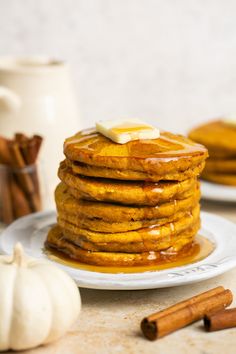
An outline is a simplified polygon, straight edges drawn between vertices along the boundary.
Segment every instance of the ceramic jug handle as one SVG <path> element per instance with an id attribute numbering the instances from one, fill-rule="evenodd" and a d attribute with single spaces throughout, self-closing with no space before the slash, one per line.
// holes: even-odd
<path id="1" fill-rule="evenodd" d="M 3 109 L 7 111 L 16 113 L 20 108 L 21 104 L 21 101 L 19 96 L 13 91 L 5 87 L 1 86 L 0 87 L 0 112 L 2 108 Z"/>

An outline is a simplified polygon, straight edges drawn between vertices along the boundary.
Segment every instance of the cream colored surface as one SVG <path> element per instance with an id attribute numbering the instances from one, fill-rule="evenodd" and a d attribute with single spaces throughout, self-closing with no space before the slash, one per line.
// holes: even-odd
<path id="1" fill-rule="evenodd" d="M 63 62 L 53 60 L 46 57 L 32 57 L 26 58 L 0 57 L 0 129 L 1 135 L 12 137 L 15 132 L 23 132 L 27 134 L 41 134 L 44 138 L 41 154 L 41 159 L 43 163 L 42 173 L 44 181 L 47 186 L 46 196 L 45 201 L 46 207 L 53 207 L 53 198 L 47 196 L 53 196 L 53 191 L 57 183 L 57 177 L 56 173 L 59 162 L 63 157 L 62 146 L 65 138 L 80 129 L 79 120 L 74 93 L 72 89 L 68 68 Z"/>
<path id="2" fill-rule="evenodd" d="M 35 259 L 26 256 L 20 243 L 16 243 L 13 256 L 0 256 L 0 351 L 9 349 L 18 350 L 32 348 L 44 343 L 50 343 L 60 338 L 74 323 L 78 317 L 81 305 L 80 295 L 77 289 L 75 282 L 63 271 L 49 263 Z"/>
<path id="3" fill-rule="evenodd" d="M 216 286 L 221 285 L 231 289 L 235 295 L 235 299 L 232 306 L 236 306 L 236 269 L 214 279 L 195 284 L 182 287 L 141 291 L 109 291 L 81 289 L 82 303 L 82 312 L 79 320 L 68 334 L 57 342 L 47 346 L 21 353 L 28 354 L 107 354 L 115 353 L 134 354 L 145 353 L 149 354 L 223 354 L 221 353 L 235 354 L 236 340 L 236 329 L 230 329 L 218 332 L 207 333 L 203 330 L 201 321 L 176 332 L 164 338 L 154 342 L 150 342 L 141 335 L 139 327 L 141 319 L 146 315 L 170 305 L 183 299 Z M 203 210 L 214 212 L 236 222 L 236 205 L 203 203 Z"/>

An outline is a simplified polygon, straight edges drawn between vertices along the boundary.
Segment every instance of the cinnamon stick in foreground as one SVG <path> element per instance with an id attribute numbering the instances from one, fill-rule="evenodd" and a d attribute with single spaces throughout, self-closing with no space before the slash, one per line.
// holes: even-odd
<path id="1" fill-rule="evenodd" d="M 205 292 L 197 295 L 174 305 L 164 310 L 151 315 L 143 319 L 141 323 L 141 329 L 143 332 L 144 336 L 150 340 L 154 340 L 163 337 L 168 334 L 175 331 L 203 318 L 207 314 L 222 310 L 231 304 L 233 299 L 232 291 L 226 290 L 221 286 L 220 286 Z"/>
<path id="2" fill-rule="evenodd" d="M 236 308 L 232 308 L 234 309 L 229 309 L 218 312 L 211 315 L 211 314 L 204 316 L 204 326 L 206 330 L 210 332 L 224 329 L 229 328 L 236 327 Z"/>

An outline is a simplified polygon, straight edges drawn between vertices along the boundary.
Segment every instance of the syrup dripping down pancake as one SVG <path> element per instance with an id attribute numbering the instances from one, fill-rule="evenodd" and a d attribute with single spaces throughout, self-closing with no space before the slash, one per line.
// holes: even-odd
<path id="1" fill-rule="evenodd" d="M 183 172 L 196 166 L 200 166 L 204 161 L 208 155 L 206 148 L 182 136 L 173 134 L 166 132 L 161 132 L 160 138 L 149 140 L 139 140 L 131 141 L 126 144 L 118 144 L 98 133 L 93 129 L 88 129 L 78 133 L 67 139 L 64 144 L 64 152 L 67 158 L 72 161 L 78 161 L 93 166 L 122 170 L 141 171 L 160 176 L 160 179 L 165 180 L 167 175 L 173 173 L 178 176 L 177 180 L 182 177 Z"/>
<path id="2" fill-rule="evenodd" d="M 79 198 L 75 198 L 71 193 L 71 189 L 67 187 L 64 183 L 60 183 L 57 187 L 55 193 L 55 199 L 58 212 L 62 212 L 76 216 L 78 218 L 87 218 L 110 223 L 134 222 L 137 221 L 167 218 L 181 211 L 187 211 L 191 209 L 194 204 L 195 206 L 200 197 L 199 183 L 195 184 L 194 188 L 188 191 L 189 196 L 184 199 L 177 199 L 151 207 L 145 206 L 135 206 L 89 201 Z"/>
<path id="3" fill-rule="evenodd" d="M 91 177 L 110 178 L 108 179 L 127 180 L 134 181 L 136 180 L 156 182 L 160 181 L 164 177 L 160 174 L 156 174 L 145 172 L 139 171 L 115 169 L 104 167 L 93 166 L 76 162 L 73 162 L 66 160 L 66 164 L 71 168 L 73 173 Z M 172 172 L 165 175 L 165 180 L 182 181 L 186 179 L 195 177 L 200 175 L 205 166 L 205 162 L 201 162 L 200 164 L 192 167 L 181 172 Z"/>
<path id="4" fill-rule="evenodd" d="M 194 230 L 191 239 L 190 233 L 186 230 L 186 238 L 183 232 L 182 239 L 180 245 L 176 244 L 176 249 L 172 248 L 161 251 L 156 251 L 136 253 L 112 252 L 92 252 L 84 249 L 80 247 L 65 239 L 62 232 L 60 227 L 56 224 L 49 232 L 46 244 L 47 247 L 55 249 L 63 253 L 68 256 L 72 259 L 81 262 L 93 265 L 108 266 L 130 266 L 143 265 L 154 264 L 161 260 L 166 260 L 167 261 L 170 257 L 173 258 L 177 257 L 180 252 L 185 249 L 191 252 L 192 242 L 194 236 L 197 230 Z"/>
<path id="5" fill-rule="evenodd" d="M 75 196 L 81 196 L 83 199 L 109 202 L 125 204 L 142 205 L 154 206 L 161 202 L 165 202 L 170 200 L 183 198 L 187 197 L 183 193 L 187 192 L 190 188 L 194 188 L 197 183 L 196 178 L 184 180 L 180 182 L 172 181 L 149 182 L 133 181 L 123 181 L 108 179 L 86 177 L 79 175 L 74 175 L 69 167 L 64 162 L 59 166 L 58 176 L 66 185 L 72 188 L 71 192 L 78 191 Z"/>
<path id="6" fill-rule="evenodd" d="M 137 243 L 145 243 L 145 250 L 149 250 L 148 251 L 159 249 L 159 241 L 163 238 L 169 238 L 170 240 L 177 235 L 191 227 L 199 221 L 200 208 L 198 204 L 192 211 L 187 212 L 179 219 L 175 221 L 167 223 L 163 225 L 154 225 L 136 230 L 124 232 L 118 232 L 114 233 L 108 232 L 102 232 L 94 231 L 82 228 L 75 225 L 67 221 L 58 218 L 58 224 L 62 229 L 67 231 L 67 236 L 70 235 L 77 236 L 77 238 L 88 241 L 94 243 L 99 242 L 107 245 L 107 249 L 109 246 L 109 244 L 116 243 L 120 244 L 120 249 L 125 250 L 123 249 L 129 250 L 129 246 L 135 243 L 137 247 Z M 138 247 L 135 252 L 143 252 Z"/>

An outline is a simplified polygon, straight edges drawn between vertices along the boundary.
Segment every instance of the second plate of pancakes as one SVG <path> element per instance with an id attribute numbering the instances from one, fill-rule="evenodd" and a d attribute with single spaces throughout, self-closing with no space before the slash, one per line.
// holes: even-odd
<path id="1" fill-rule="evenodd" d="M 201 183 L 201 198 L 207 200 L 209 200 L 217 202 L 225 202 L 236 203 L 236 187 L 223 185 L 202 180 Z"/>
<path id="2" fill-rule="evenodd" d="M 205 168 L 202 174 L 203 181 L 201 185 L 202 198 L 214 201 L 232 202 L 236 202 L 236 125 L 231 123 L 224 119 L 220 119 L 218 120 L 210 121 L 190 131 L 189 137 L 195 141 L 203 144 L 208 148 L 209 154 L 209 158 L 207 159 Z"/>

